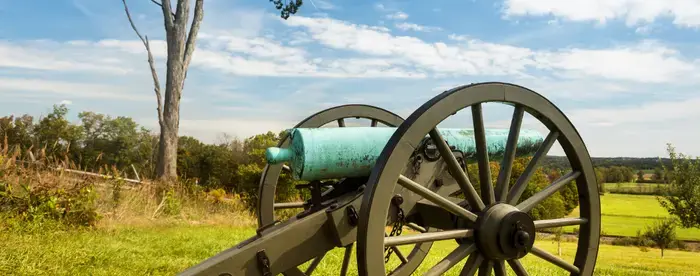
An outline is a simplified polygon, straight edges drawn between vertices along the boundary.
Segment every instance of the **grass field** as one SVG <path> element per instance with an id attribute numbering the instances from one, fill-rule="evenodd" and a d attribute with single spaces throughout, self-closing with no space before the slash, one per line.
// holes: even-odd
<path id="1" fill-rule="evenodd" d="M 611 193 L 634 194 L 644 194 L 651 195 L 658 194 L 659 190 L 662 190 L 667 187 L 668 184 L 649 183 L 604 183 L 606 193 Z"/>
<path id="2" fill-rule="evenodd" d="M 0 275 L 172 275 L 254 235 L 254 229 L 217 225 L 180 225 L 170 225 L 108 228 L 94 231 L 42 231 L 33 233 L 0 232 Z M 665 258 L 661 259 L 659 249 L 650 249 L 646 252 L 634 247 L 601 245 L 595 275 L 700 275 L 700 253 L 667 250 Z M 566 275 L 564 271 L 535 257 L 527 256 L 522 260 L 530 275 Z M 313 275 L 337 275 L 342 258 L 342 250 L 335 250 L 327 255 Z M 435 244 L 429 256 L 416 275 L 437 262 L 455 247 L 455 243 L 446 241 Z M 562 245 L 562 258 L 572 262 L 576 244 L 565 241 Z M 543 240 L 536 244 L 556 255 L 556 245 L 553 241 Z M 356 275 L 354 258 L 351 263 L 351 275 Z M 459 268 L 454 268 L 447 275 L 459 275 Z M 391 262 L 398 263 L 394 256 Z M 401 249 L 407 253 L 409 249 Z"/>
<path id="3" fill-rule="evenodd" d="M 638 183 L 627 182 L 623 183 L 604 183 L 604 185 L 606 189 L 619 188 L 636 188 L 640 187 L 651 188 L 655 188 L 659 186 L 664 187 L 662 186 L 667 185 L 669 184 L 648 183 Z"/>
<path id="4" fill-rule="evenodd" d="M 610 235 L 631 236 L 635 236 L 638 230 L 643 230 L 646 226 L 652 224 L 657 218 L 670 216 L 666 210 L 661 206 L 655 196 L 643 195 L 607 194 L 601 197 L 602 231 L 606 234 Z M 700 241 L 700 229 L 695 228 L 687 229 L 677 227 L 677 238 L 684 240 L 696 240 Z M 570 216 L 574 217 L 578 217 L 578 209 L 575 209 Z"/>

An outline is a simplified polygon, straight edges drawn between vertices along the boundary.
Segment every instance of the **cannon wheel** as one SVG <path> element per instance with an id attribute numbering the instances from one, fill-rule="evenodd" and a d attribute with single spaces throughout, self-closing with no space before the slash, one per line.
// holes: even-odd
<path id="1" fill-rule="evenodd" d="M 389 207 L 396 188 L 404 188 L 418 194 L 445 210 L 471 223 L 463 229 L 446 230 L 428 234 L 417 234 L 413 240 L 430 241 L 463 239 L 457 240 L 459 246 L 429 270 L 425 275 L 441 275 L 466 258 L 461 275 L 472 275 L 479 269 L 479 275 L 490 275 L 492 269 L 497 275 L 506 275 L 506 261 L 516 275 L 529 275 L 518 259 L 530 253 L 574 275 L 592 275 L 598 252 L 600 229 L 600 204 L 597 184 L 590 156 L 579 134 L 567 117 L 549 101 L 535 92 L 513 84 L 489 82 L 458 87 L 440 94 L 417 109 L 396 131 L 383 150 L 369 178 L 361 206 L 357 245 L 357 261 L 360 275 L 385 275 L 385 269 L 382 255 L 386 244 L 396 244 L 397 238 L 386 238 L 381 234 L 388 221 Z M 458 183 L 470 207 L 465 208 L 450 201 L 402 175 L 408 161 L 416 146 L 427 134 L 431 137 Z M 479 168 L 479 179 L 486 179 L 481 187 L 482 195 L 479 196 L 436 128 L 439 123 L 458 111 L 471 106 Z M 500 174 L 494 190 L 488 165 L 488 159 L 481 104 L 487 102 L 501 102 L 515 107 Z M 514 157 L 517 139 L 524 112 L 531 114 L 548 128 L 549 133 L 516 183 L 510 189 L 508 184 Z M 527 199 L 520 198 L 539 162 L 549 151 L 555 140 L 559 142 L 571 165 L 572 171 Z M 573 180 L 577 184 L 579 196 L 580 217 L 533 221 L 526 212 Z M 535 230 L 539 229 L 574 225 L 580 226 L 578 245 L 573 264 L 534 246 Z"/>
<path id="2" fill-rule="evenodd" d="M 318 128 L 337 120 L 338 127 L 345 127 L 344 118 L 362 118 L 371 120 L 370 126 L 375 127 L 380 123 L 392 127 L 400 125 L 404 120 L 399 116 L 389 111 L 369 105 L 353 104 L 333 107 L 319 112 L 308 117 L 296 125 L 295 128 Z M 296 208 L 303 208 L 303 202 L 275 203 L 276 188 L 280 174 L 286 169 L 282 164 L 268 165 L 263 170 L 259 188 L 258 207 L 258 222 L 260 227 L 275 223 L 275 209 Z M 395 271 L 394 275 L 409 275 L 421 264 L 433 243 L 422 243 L 414 248 L 408 257 L 402 255 L 399 250 L 394 251 L 403 263 Z M 286 271 L 284 275 L 305 275 L 310 274 L 324 256 L 320 256 L 313 261 L 304 274 L 297 268 Z M 351 256 L 352 246 L 347 246 L 344 259 L 343 270 L 347 270 L 347 263 Z M 288 148 L 289 140 L 286 135 L 277 146 L 281 148 Z M 345 271 L 340 274 L 344 275 Z"/>

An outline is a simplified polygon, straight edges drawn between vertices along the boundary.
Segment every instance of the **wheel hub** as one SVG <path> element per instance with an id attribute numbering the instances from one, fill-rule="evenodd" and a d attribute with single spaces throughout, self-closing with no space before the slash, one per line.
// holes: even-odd
<path id="1" fill-rule="evenodd" d="M 532 218 L 527 214 L 508 204 L 497 204 L 486 208 L 476 222 L 474 239 L 479 250 L 488 259 L 502 260 L 511 259 L 518 259 L 524 257 L 530 250 L 534 244 L 535 238 L 535 227 Z"/>

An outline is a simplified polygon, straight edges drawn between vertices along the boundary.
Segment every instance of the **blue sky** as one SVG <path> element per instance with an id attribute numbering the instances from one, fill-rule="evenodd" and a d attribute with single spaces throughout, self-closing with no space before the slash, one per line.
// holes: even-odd
<path id="1" fill-rule="evenodd" d="M 299 13 L 284 22 L 268 0 L 227 1 L 206 0 L 204 21 L 184 91 L 180 132 L 213 143 L 224 133 L 243 138 L 262 132 L 287 128 L 318 110 L 339 104 L 362 103 L 377 105 L 405 117 L 430 98 L 453 86 L 484 81 L 503 81 L 522 85 L 541 93 L 558 105 L 577 127 L 593 156 L 664 156 L 666 143 L 672 143 L 682 152 L 700 156 L 700 94 L 697 87 L 700 82 L 700 1 L 589 0 L 417 1 L 372 1 L 306 0 Z M 73 119 L 79 111 L 89 110 L 117 116 L 131 116 L 141 124 L 156 130 L 155 100 L 144 48 L 129 26 L 120 1 L 89 0 L 0 1 L 0 115 L 28 113 L 37 116 L 48 112 L 52 104 L 68 102 Z M 163 81 L 164 33 L 159 8 L 147 0 L 127 0 L 139 30 L 150 38 Z M 507 127 L 510 110 L 497 106 L 486 107 L 487 127 Z M 460 117 L 446 121 L 444 126 L 468 127 Z M 544 130 L 532 120 L 526 120 L 525 126 Z"/>

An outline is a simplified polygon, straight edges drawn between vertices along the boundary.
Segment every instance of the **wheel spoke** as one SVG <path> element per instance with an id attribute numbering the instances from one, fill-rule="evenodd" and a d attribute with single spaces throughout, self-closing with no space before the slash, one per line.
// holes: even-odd
<path id="1" fill-rule="evenodd" d="M 581 225 L 586 223 L 589 221 L 585 218 L 561 218 L 557 219 L 543 220 L 534 221 L 535 229 L 541 229 L 557 227 L 566 226 Z"/>
<path id="2" fill-rule="evenodd" d="M 338 126 L 341 127 L 345 127 L 345 122 L 343 118 L 341 118 L 337 120 Z"/>
<path id="3" fill-rule="evenodd" d="M 484 208 L 484 204 L 471 183 L 466 174 L 460 166 L 458 162 L 439 132 L 436 127 L 430 131 L 430 136 L 435 144 L 441 156 L 445 161 L 450 172 L 461 188 L 470 206 L 478 211 L 482 210 Z"/>
<path id="4" fill-rule="evenodd" d="M 524 109 L 522 105 L 517 105 L 514 110 L 509 131 L 504 155 L 502 160 L 499 174 L 497 179 L 495 195 L 498 202 L 506 202 L 508 191 L 508 186 L 511 177 L 512 167 L 515 157 L 518 139 L 524 113 Z"/>
<path id="5" fill-rule="evenodd" d="M 572 264 L 568 263 L 562 259 L 534 246 L 530 252 L 534 255 L 541 258 L 574 274 L 579 274 L 580 272 L 579 268 L 578 268 Z"/>
<path id="6" fill-rule="evenodd" d="M 460 274 L 460 276 L 469 276 L 474 275 L 481 264 L 484 260 L 484 256 L 477 252 L 475 252 L 470 255 L 462 270 Z"/>
<path id="7" fill-rule="evenodd" d="M 535 206 L 548 197 L 556 192 L 564 186 L 572 181 L 576 178 L 581 174 L 579 171 L 573 171 L 555 181 L 545 188 L 531 197 L 517 205 L 516 208 L 524 212 L 528 212 Z"/>
<path id="8" fill-rule="evenodd" d="M 481 104 L 477 104 L 471 107 L 474 129 L 476 148 L 476 152 L 479 169 L 479 175 L 482 199 L 486 205 L 490 205 L 491 203 L 495 202 L 494 189 L 492 184 L 487 145 L 482 112 Z"/>
<path id="9" fill-rule="evenodd" d="M 470 221 L 475 222 L 478 217 L 473 213 L 460 206 L 430 190 L 421 185 L 402 175 L 400 175 L 398 181 L 399 184 L 417 194 L 427 199 L 445 209 L 455 214 L 463 217 L 470 220 Z"/>
<path id="10" fill-rule="evenodd" d="M 489 261 L 483 261 L 479 269 L 478 274 L 480 276 L 490 276 L 493 269 L 493 262 Z"/>
<path id="11" fill-rule="evenodd" d="M 555 131 L 549 133 L 538 150 L 530 161 L 526 168 L 510 191 L 508 195 L 507 200 L 508 204 L 513 205 L 517 204 L 520 197 L 525 190 L 529 181 L 543 157 L 545 157 L 558 137 L 559 133 Z"/>
<path id="12" fill-rule="evenodd" d="M 377 125 L 378 121 L 376 119 L 372 119 L 371 122 L 371 127 L 377 127 Z"/>
<path id="13" fill-rule="evenodd" d="M 399 247 L 393 246 L 388 246 L 393 250 L 391 251 L 397 255 L 397 256 L 404 264 L 408 262 L 404 255 L 401 252 L 398 248 Z M 388 238 L 389 236 L 389 234 L 385 233 L 384 234 L 385 238 Z"/>
<path id="14" fill-rule="evenodd" d="M 325 252 L 324 254 L 314 259 L 310 265 L 307 269 L 305 273 L 307 275 L 311 275 L 321 261 L 325 256 Z"/>
<path id="15" fill-rule="evenodd" d="M 344 257 L 340 273 L 340 276 L 346 276 L 349 267 L 349 263 L 352 256 L 353 244 L 350 244 L 345 247 Z"/>
<path id="16" fill-rule="evenodd" d="M 517 276 L 528 276 L 528 274 L 527 272 L 522 265 L 519 260 L 515 259 L 511 259 L 513 260 L 508 260 L 508 263 L 510 267 L 511 267 Z"/>
<path id="17" fill-rule="evenodd" d="M 274 203 L 274 209 L 289 209 L 300 208 L 304 208 L 304 202 L 286 202 L 284 203 Z"/>
<path id="18" fill-rule="evenodd" d="M 504 261 L 500 260 L 501 261 L 496 261 L 494 265 L 494 272 L 495 276 L 505 276 L 507 275 Z"/>
<path id="19" fill-rule="evenodd" d="M 423 233 L 427 232 L 427 230 L 425 228 L 414 223 L 407 223 L 406 226 L 416 231 Z"/>
<path id="20" fill-rule="evenodd" d="M 410 235 L 385 237 L 384 242 L 384 246 L 397 246 L 409 244 L 414 244 L 426 242 L 430 242 L 455 239 L 473 237 L 473 230 L 469 229 L 462 229 L 460 230 L 451 230 Z"/>
<path id="21" fill-rule="evenodd" d="M 477 248 L 475 244 L 463 244 L 459 246 L 424 274 L 426 276 L 431 276 L 442 275 L 458 263 L 471 254 L 475 252 Z"/>
<path id="22" fill-rule="evenodd" d="M 407 259 L 399 249 L 398 247 L 394 246 L 391 248 L 393 249 L 393 253 L 396 254 L 396 255 L 403 264 L 407 263 L 408 261 Z"/>

